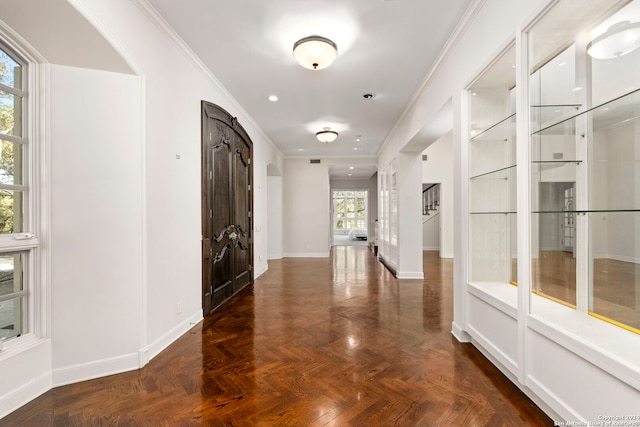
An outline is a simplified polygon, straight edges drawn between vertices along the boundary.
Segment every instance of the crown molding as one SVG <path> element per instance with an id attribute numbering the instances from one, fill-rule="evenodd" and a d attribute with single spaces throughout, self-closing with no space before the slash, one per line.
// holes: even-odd
<path id="1" fill-rule="evenodd" d="M 416 103 L 418 99 L 424 90 L 432 80 L 444 61 L 450 54 L 455 46 L 466 31 L 473 20 L 486 2 L 486 0 L 474 0 L 472 4 L 468 7 L 444 45 L 433 64 L 427 73 L 398 119 L 385 138 L 384 141 L 376 152 L 376 156 L 380 156 L 387 147 L 400 126 Z"/>
<path id="2" fill-rule="evenodd" d="M 148 19 L 163 33 L 173 41 L 187 58 L 219 89 L 229 98 L 235 110 L 243 114 L 246 119 L 269 144 L 275 152 L 284 158 L 283 154 L 280 150 L 266 134 L 263 130 L 248 113 L 228 90 L 223 85 L 206 65 L 153 6 L 146 0 L 130 0 L 135 6 L 139 8 Z"/>

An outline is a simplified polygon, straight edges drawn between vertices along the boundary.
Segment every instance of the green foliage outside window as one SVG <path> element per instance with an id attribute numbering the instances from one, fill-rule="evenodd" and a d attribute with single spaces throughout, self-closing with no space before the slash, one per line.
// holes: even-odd
<path id="1" fill-rule="evenodd" d="M 21 136 L 21 125 L 20 120 L 21 114 L 22 98 L 5 91 L 0 91 L 0 134 L 8 135 Z M 16 156 L 20 159 L 20 151 L 21 145 L 7 140 L 0 140 L 0 183 L 9 185 L 22 184 L 20 177 L 16 177 L 16 172 L 20 174 L 20 170 L 16 171 Z M 16 205 L 20 210 L 21 204 L 21 192 L 7 189 L 0 189 L 0 234 L 17 232 L 15 223 L 16 217 Z M 20 87 L 21 66 L 7 54 L 0 50 L 0 83 L 10 87 Z"/>

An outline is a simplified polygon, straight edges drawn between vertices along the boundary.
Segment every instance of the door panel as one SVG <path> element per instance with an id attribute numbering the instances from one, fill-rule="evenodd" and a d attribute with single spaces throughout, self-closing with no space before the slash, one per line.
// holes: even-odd
<path id="1" fill-rule="evenodd" d="M 250 147 L 240 138 L 235 139 L 236 144 L 234 152 L 234 190 L 235 194 L 234 201 L 235 222 L 238 235 L 236 246 L 234 261 L 234 269 L 236 285 L 237 289 L 243 287 L 250 279 L 251 274 L 250 267 L 251 258 L 250 249 L 251 244 L 250 237 L 251 228 L 250 223 L 251 218 L 246 214 L 249 212 L 250 196 Z"/>
<path id="2" fill-rule="evenodd" d="M 252 153 L 252 143 L 243 128 L 224 110 L 217 106 L 203 101 L 202 106 L 202 246 L 203 280 L 202 291 L 204 316 L 208 315 L 212 310 L 252 281 L 252 201 L 250 188 L 252 179 L 251 159 Z"/>

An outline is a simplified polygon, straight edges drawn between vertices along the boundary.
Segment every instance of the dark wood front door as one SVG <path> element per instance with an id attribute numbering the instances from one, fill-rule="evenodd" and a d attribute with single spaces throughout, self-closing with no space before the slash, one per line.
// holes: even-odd
<path id="1" fill-rule="evenodd" d="M 218 306 L 252 281 L 252 199 L 251 195 L 252 175 L 252 143 L 245 131 L 235 118 L 218 106 L 202 101 L 202 219 L 203 311 L 205 316 Z"/>

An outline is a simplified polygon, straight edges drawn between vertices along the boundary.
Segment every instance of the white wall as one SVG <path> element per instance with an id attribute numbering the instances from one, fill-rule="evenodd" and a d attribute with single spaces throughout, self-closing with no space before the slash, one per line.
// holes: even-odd
<path id="1" fill-rule="evenodd" d="M 45 320 L 41 340 L 0 355 L 0 369 L 13 372 L 0 382 L 0 417 L 55 385 L 87 379 L 142 366 L 202 318 L 201 283 L 200 154 L 201 99 L 216 103 L 238 118 L 254 143 L 254 263 L 256 273 L 266 270 L 267 177 L 266 164 L 282 165 L 282 156 L 229 93 L 217 81 L 143 5 L 135 0 L 68 0 L 87 20 L 79 31 L 73 24 L 64 28 L 68 35 L 81 43 L 91 43 L 86 34 L 87 26 L 96 28 L 137 75 L 120 74 L 64 66 L 68 55 L 79 55 L 86 50 L 60 46 L 60 66 L 51 66 L 50 80 L 50 117 L 44 118 L 51 126 L 51 183 L 43 176 L 43 188 L 51 202 L 50 242 L 43 237 L 43 253 L 51 252 L 50 276 L 43 275 L 42 291 L 51 298 L 51 321 Z M 36 49 L 46 41 L 49 51 L 60 27 L 44 25 L 28 27 L 33 33 L 23 35 Z M 24 22 L 40 16 L 38 6 L 17 17 Z M 79 61 L 88 66 L 101 61 Z"/>
<path id="2" fill-rule="evenodd" d="M 425 230 L 435 222 L 439 223 L 439 249 L 441 258 L 453 258 L 453 214 L 454 208 L 453 203 L 454 199 L 453 188 L 453 138 L 452 133 L 447 133 L 427 147 L 423 153 L 428 156 L 426 161 L 422 161 L 422 183 L 440 183 L 440 196 L 439 219 L 427 222 L 424 226 Z M 432 243 L 423 242 L 423 248 L 433 244 Z"/>
<path id="3" fill-rule="evenodd" d="M 408 279 L 421 279 L 425 276 L 423 272 L 422 235 L 422 157 L 420 152 L 398 153 L 397 174 L 398 202 L 398 262 L 397 277 Z"/>
<path id="4" fill-rule="evenodd" d="M 52 331 L 54 384 L 61 384 L 103 374 L 138 368 L 138 350 L 141 346 L 142 282 L 143 267 L 142 250 L 143 241 L 142 218 L 142 157 L 140 111 L 141 80 L 137 76 L 59 66 L 51 66 L 51 79 L 51 277 Z M 101 367 L 93 366 L 99 360 Z"/>
<path id="5" fill-rule="evenodd" d="M 330 189 L 328 168 L 325 163 L 313 164 L 307 159 L 285 159 L 284 163 L 283 202 L 284 222 L 285 226 L 283 237 L 284 257 L 325 257 L 329 256 L 330 240 Z"/>
<path id="6" fill-rule="evenodd" d="M 267 211 L 267 223 L 268 259 L 279 259 L 283 257 L 283 242 L 282 238 L 283 234 L 283 180 L 281 176 L 267 176 L 267 183 L 268 202 Z"/>
<path id="7" fill-rule="evenodd" d="M 423 216 L 423 250 L 438 251 L 440 250 L 440 222 L 441 216 L 439 210 L 438 212 L 434 211 L 435 212 L 431 212 L 429 216 Z"/>
<path id="8" fill-rule="evenodd" d="M 98 0 L 81 0 L 82 4 L 106 27 L 122 49 L 130 55 L 145 76 L 145 133 L 146 275 L 147 343 L 150 355 L 154 355 L 190 327 L 190 323 L 201 317 L 200 178 L 200 101 L 205 100 L 218 104 L 235 116 L 247 131 L 254 144 L 254 225 L 262 227 L 266 224 L 266 164 L 279 157 L 277 151 L 251 119 L 210 73 L 202 71 L 201 64 L 178 45 L 161 23 L 151 21 L 147 15 L 152 12 L 142 10 L 133 1 L 121 0 L 106 3 Z M 261 262 L 254 262 L 256 271 L 264 270 L 266 263 L 266 233 L 256 231 L 254 238 L 255 257 L 262 256 Z"/>

